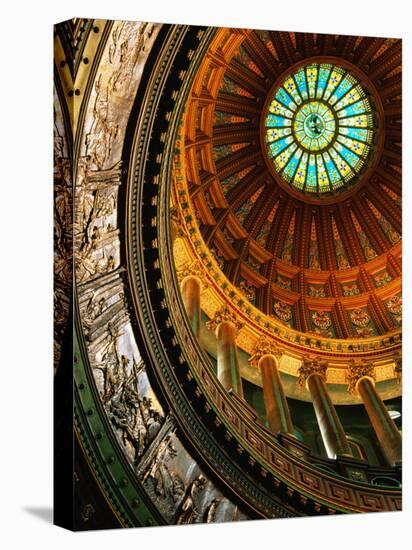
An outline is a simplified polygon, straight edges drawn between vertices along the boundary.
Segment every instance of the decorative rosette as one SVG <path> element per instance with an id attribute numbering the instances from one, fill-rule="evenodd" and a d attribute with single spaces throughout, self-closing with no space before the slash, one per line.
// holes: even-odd
<path id="1" fill-rule="evenodd" d="M 365 166 L 371 154 L 374 135 L 374 123 L 371 104 L 364 90 L 355 77 L 342 67 L 325 63 L 316 63 L 301 67 L 287 77 L 275 91 L 264 121 L 266 148 L 267 154 L 275 170 L 290 186 L 306 193 L 321 194 L 338 192 L 345 188 L 349 182 L 354 183 L 356 178 Z"/>

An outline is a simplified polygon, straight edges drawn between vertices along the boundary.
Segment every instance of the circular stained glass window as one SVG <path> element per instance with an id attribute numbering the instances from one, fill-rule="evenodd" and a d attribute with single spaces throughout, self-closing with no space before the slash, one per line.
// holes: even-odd
<path id="1" fill-rule="evenodd" d="M 345 69 L 336 65 L 319 63 L 300 67 L 295 73 L 289 75 L 275 91 L 269 103 L 264 122 L 267 154 L 276 172 L 291 186 L 301 191 L 319 194 L 340 191 L 360 173 L 371 153 L 374 130 L 371 104 L 363 88 L 356 78 Z"/>

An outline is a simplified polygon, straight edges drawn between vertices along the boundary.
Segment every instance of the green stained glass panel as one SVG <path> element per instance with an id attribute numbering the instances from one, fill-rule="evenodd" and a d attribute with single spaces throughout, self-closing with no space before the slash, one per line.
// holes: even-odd
<path id="1" fill-rule="evenodd" d="M 326 63 L 313 63 L 297 69 L 295 73 L 289 74 L 275 91 L 265 119 L 265 137 L 268 155 L 277 173 L 291 186 L 302 191 L 320 195 L 337 191 L 345 187 L 363 168 L 371 155 L 375 131 L 371 104 L 364 90 L 355 77 L 342 67 Z"/>

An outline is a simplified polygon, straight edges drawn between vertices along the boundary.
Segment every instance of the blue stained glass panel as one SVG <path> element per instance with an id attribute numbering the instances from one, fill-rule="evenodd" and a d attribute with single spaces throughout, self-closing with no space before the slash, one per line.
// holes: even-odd
<path id="1" fill-rule="evenodd" d="M 371 105 L 363 89 L 354 76 L 345 69 L 336 65 L 312 63 L 287 76 L 277 90 L 270 105 L 266 120 L 266 140 L 269 156 L 272 160 L 274 168 L 288 184 L 298 189 L 319 194 L 337 191 L 345 187 L 347 183 L 359 173 L 370 155 L 373 139 L 374 131 Z"/>

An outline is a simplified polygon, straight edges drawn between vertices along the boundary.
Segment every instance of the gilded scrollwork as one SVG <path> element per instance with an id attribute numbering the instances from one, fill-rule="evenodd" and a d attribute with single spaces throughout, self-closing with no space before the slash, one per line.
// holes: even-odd
<path id="1" fill-rule="evenodd" d="M 297 385 L 302 388 L 305 387 L 306 382 L 311 375 L 317 375 L 321 377 L 326 381 L 326 374 L 328 367 L 327 362 L 321 360 L 317 357 L 311 357 L 307 356 L 303 358 L 301 366 L 299 367 L 298 374 Z"/>
<path id="2" fill-rule="evenodd" d="M 253 366 L 257 366 L 261 358 L 266 355 L 271 355 L 277 358 L 278 362 L 283 354 L 283 352 L 276 343 L 268 339 L 259 339 L 256 343 L 249 359 L 249 364 Z"/>
<path id="3" fill-rule="evenodd" d="M 199 261 L 197 260 L 187 265 L 181 270 L 177 272 L 178 278 L 180 282 L 185 278 L 189 276 L 195 276 L 200 280 L 202 284 L 202 288 L 207 288 L 208 284 L 205 277 L 205 274 Z"/>
<path id="4" fill-rule="evenodd" d="M 224 304 L 221 308 L 216 311 L 212 319 L 209 320 L 206 324 L 208 329 L 214 332 L 221 323 L 225 322 L 229 322 L 235 327 L 238 332 L 244 325 L 230 309 Z"/>
<path id="5" fill-rule="evenodd" d="M 357 383 L 361 378 L 366 377 L 374 381 L 376 379 L 375 370 L 373 363 L 365 361 L 356 364 L 353 360 L 349 362 L 349 367 L 347 372 L 348 392 L 354 394 L 356 391 Z"/>

